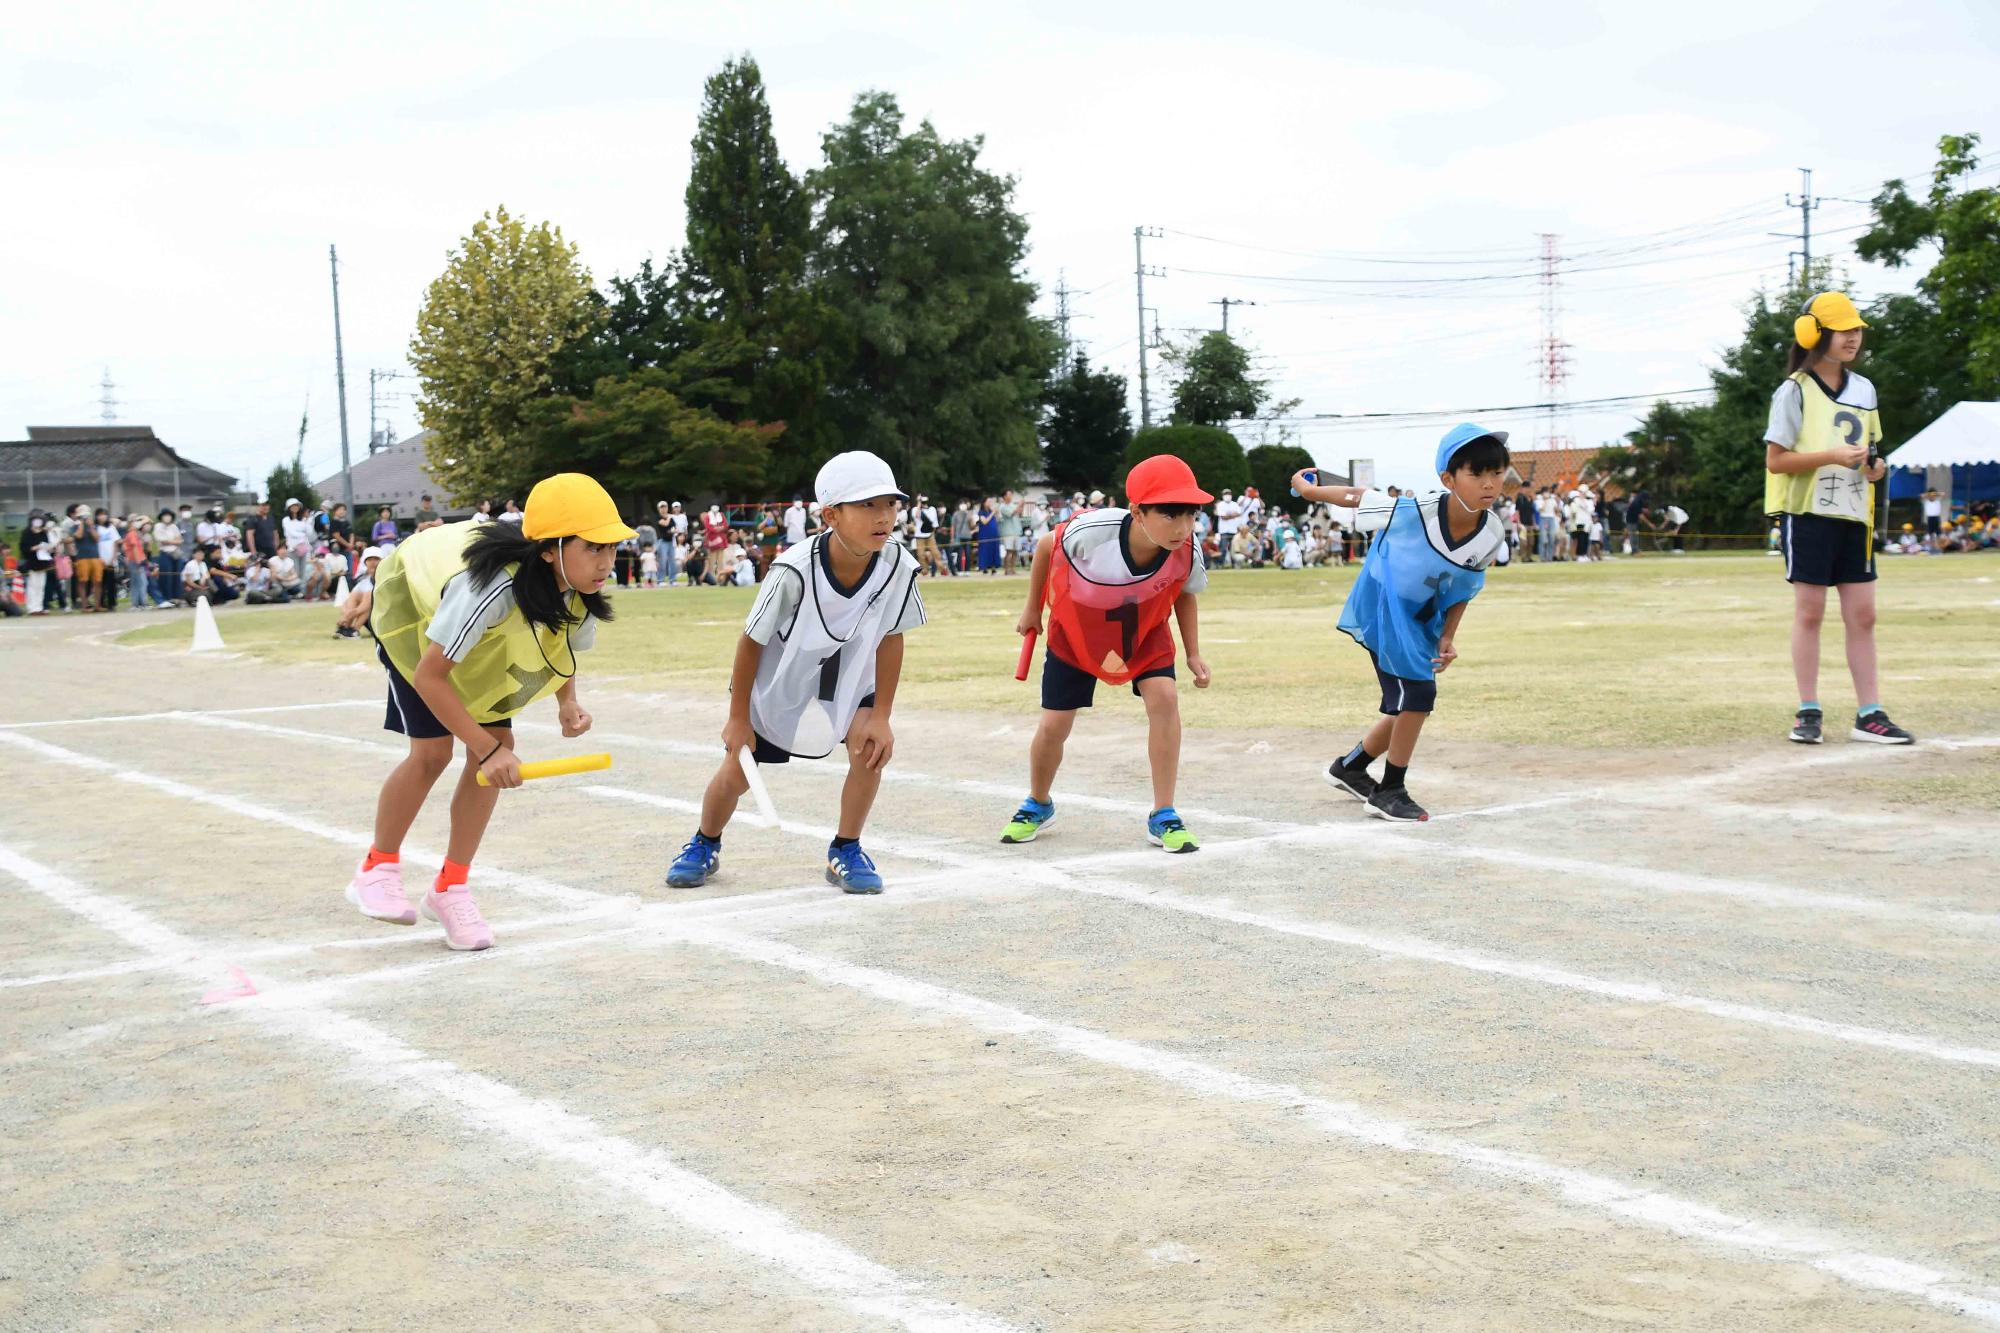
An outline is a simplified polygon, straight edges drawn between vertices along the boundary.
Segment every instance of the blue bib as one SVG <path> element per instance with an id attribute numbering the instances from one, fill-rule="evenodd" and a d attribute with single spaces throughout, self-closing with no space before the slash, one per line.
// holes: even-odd
<path id="1" fill-rule="evenodd" d="M 1441 521 L 1448 494 L 1398 497 L 1386 524 L 1376 533 L 1361 572 L 1342 609 L 1338 627 L 1374 653 L 1384 671 L 1407 679 L 1434 680 L 1433 664 L 1449 609 L 1473 598 L 1483 589 L 1485 568 L 1494 561 L 1505 542 L 1498 521 L 1488 512 L 1470 536 L 1454 547 Z"/>

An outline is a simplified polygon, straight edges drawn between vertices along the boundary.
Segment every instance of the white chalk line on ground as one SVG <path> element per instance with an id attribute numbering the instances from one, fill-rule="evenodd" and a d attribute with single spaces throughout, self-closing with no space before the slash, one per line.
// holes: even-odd
<path id="1" fill-rule="evenodd" d="M 1228 922 L 1276 933 L 1357 948 L 1383 955 L 1517 979 L 1631 1003 L 1640 1003 L 1953 1063 L 2000 1068 L 2000 1051 L 1857 1024 L 1843 1023 L 1670 990 L 1654 983 L 1607 979 L 1540 962 L 1503 958 L 1416 937 L 1396 937 L 1344 926 L 1250 912 L 1126 882 L 1077 878 L 1076 871 L 1097 869 L 1147 853 L 1094 854 L 1068 862 L 1040 863 L 1023 860 L 1001 871 L 989 859 L 934 852 L 923 854 L 953 869 L 974 871 L 989 880 L 1017 879 L 1041 886 Z M 174 783 L 168 794 L 216 805 L 253 820 L 294 828 L 350 846 L 366 835 L 300 821 L 284 812 Z M 0 734 L 0 740 L 32 749 L 46 757 L 114 770 L 117 776 L 155 786 L 159 780 L 42 741 Z M 612 897 L 528 877 L 512 876 L 517 889 L 572 904 L 610 902 Z M 749 896 L 780 902 L 826 896 L 814 885 Z M 609 788 L 604 791 L 645 804 L 665 804 L 669 799 Z M 825 836 L 823 829 L 780 821 L 782 831 L 814 837 Z M 953 879 L 953 893 L 966 894 L 965 886 Z M 333 738 L 364 747 L 375 743 Z M 307 733 L 326 740 L 326 733 Z"/>
<path id="2" fill-rule="evenodd" d="M 289 1006 L 234 1006 L 243 1018 L 291 1038 L 341 1053 L 349 1070 L 385 1088 L 414 1095 L 449 1112 L 473 1129 L 503 1136 L 547 1160 L 587 1169 L 598 1181 L 845 1304 L 849 1309 L 928 1333 L 1010 1333 L 1011 1324 L 924 1294 L 917 1284 L 834 1240 L 679 1165 L 668 1152 L 611 1134 L 587 1118 L 419 1049 L 381 1028 L 324 1006 L 300 1004 Z M 119 900 L 87 889 L 67 877 L 0 844 L 0 868 L 23 886 L 141 950 L 199 977 L 205 969 L 179 960 L 211 951 Z"/>
<path id="3" fill-rule="evenodd" d="M 1564 883 L 1609 881 L 1630 889 L 1669 894 L 1736 898 L 1766 906 L 1907 922 L 1953 931 L 2000 932 L 2000 914 L 1906 904 L 1775 884 L 1516 851 L 1483 843 L 1453 843 L 1428 838 L 1410 828 L 1382 827 L 1359 820 L 1312 824 L 1236 817 L 1234 821 L 1267 829 L 1263 838 L 1240 840 L 1244 849 L 1270 841 L 1336 846 L 1375 856 L 1438 856 L 1525 869 L 1553 871 L 1565 877 Z M 168 713 L 160 718 L 400 755 L 400 748 L 341 734 L 205 715 Z M 941 842 L 905 839 L 894 845 L 879 835 L 869 835 L 869 845 L 916 859 L 987 867 L 991 860 L 950 853 Z M 698 813 L 699 804 L 630 789 L 599 786 L 585 791 L 680 812 Z M 1088 798 L 1083 803 L 1065 796 L 1064 801 L 1148 814 L 1145 804 L 1109 798 Z M 781 831 L 832 837 L 832 829 L 781 820 Z M 1206 843 L 1201 854 L 1213 858 L 1226 853 L 1232 843 Z M 765 821 L 752 811 L 736 817 L 761 827 Z M 965 785 L 949 779 L 927 778 L 926 782 Z M 1205 817 L 1204 813 L 1188 808 L 1189 817 Z"/>
<path id="4" fill-rule="evenodd" d="M 1525 1155 L 1454 1140 L 1307 1094 L 1298 1088 L 1263 1082 L 1111 1036 L 1053 1022 L 927 983 L 809 953 L 775 941 L 728 933 L 692 921 L 663 927 L 670 938 L 688 940 L 732 955 L 787 968 L 915 1008 L 952 1014 L 992 1030 L 1043 1037 L 1070 1053 L 1156 1076 L 1203 1094 L 1305 1110 L 1317 1125 L 1333 1134 L 1403 1151 L 1444 1157 L 1475 1170 L 1550 1189 L 1571 1202 L 1661 1230 L 1805 1263 L 1851 1284 L 1871 1290 L 1917 1296 L 1938 1305 L 2000 1323 L 2000 1302 L 1955 1289 L 1949 1276 L 1918 1265 L 1852 1250 L 1840 1243 L 1723 1214 L 1717 1210 Z M 166 935 L 143 947 L 167 947 L 180 937 L 133 914 L 131 919 Z M 37 742 L 27 743 L 61 757 L 72 753 Z M 106 762 L 77 755 L 95 767 Z M 618 937 L 644 932 L 622 929 Z"/>

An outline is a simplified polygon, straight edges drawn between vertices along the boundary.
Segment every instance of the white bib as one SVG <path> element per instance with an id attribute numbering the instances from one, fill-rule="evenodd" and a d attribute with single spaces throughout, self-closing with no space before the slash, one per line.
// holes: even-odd
<path id="1" fill-rule="evenodd" d="M 832 537 L 826 533 L 792 547 L 774 560 L 767 578 L 799 577 L 802 582 L 801 598 L 790 625 L 765 646 L 751 691 L 750 718 L 756 734 L 799 758 L 817 758 L 829 755 L 846 736 L 862 699 L 875 690 L 875 653 L 914 593 L 917 563 L 906 547 L 889 543 L 871 567 L 862 587 L 850 597 L 841 595 L 825 576 L 820 549 Z"/>

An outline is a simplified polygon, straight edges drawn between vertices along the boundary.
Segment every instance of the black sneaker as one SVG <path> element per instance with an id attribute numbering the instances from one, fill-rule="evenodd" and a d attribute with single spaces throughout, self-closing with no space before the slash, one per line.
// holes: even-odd
<path id="1" fill-rule="evenodd" d="M 1366 813 L 1373 817 L 1400 822 L 1418 822 L 1427 821 L 1429 817 L 1426 811 L 1412 800 L 1406 787 L 1385 788 L 1378 786 L 1368 799 Z"/>
<path id="2" fill-rule="evenodd" d="M 1333 761 L 1323 771 L 1323 778 L 1330 785 L 1353 796 L 1358 800 L 1366 802 L 1376 793 L 1379 783 L 1363 769 L 1349 769 L 1339 761 Z"/>
<path id="3" fill-rule="evenodd" d="M 1792 742 L 1817 745 L 1822 743 L 1822 712 L 1818 709 L 1800 709 L 1797 714 L 1789 738 Z"/>
<path id="4" fill-rule="evenodd" d="M 1915 738 L 1907 731 L 1895 725 L 1884 711 L 1877 709 L 1857 718 L 1850 732 L 1851 740 L 1894 745 L 1912 744 Z"/>

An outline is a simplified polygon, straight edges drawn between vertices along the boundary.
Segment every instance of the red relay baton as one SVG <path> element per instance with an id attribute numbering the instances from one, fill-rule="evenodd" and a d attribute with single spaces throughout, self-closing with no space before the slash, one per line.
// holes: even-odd
<path id="1" fill-rule="evenodd" d="M 1036 643 L 1040 632 L 1038 628 L 1030 631 L 1024 638 L 1015 677 L 1018 682 L 1027 680 Z"/>

